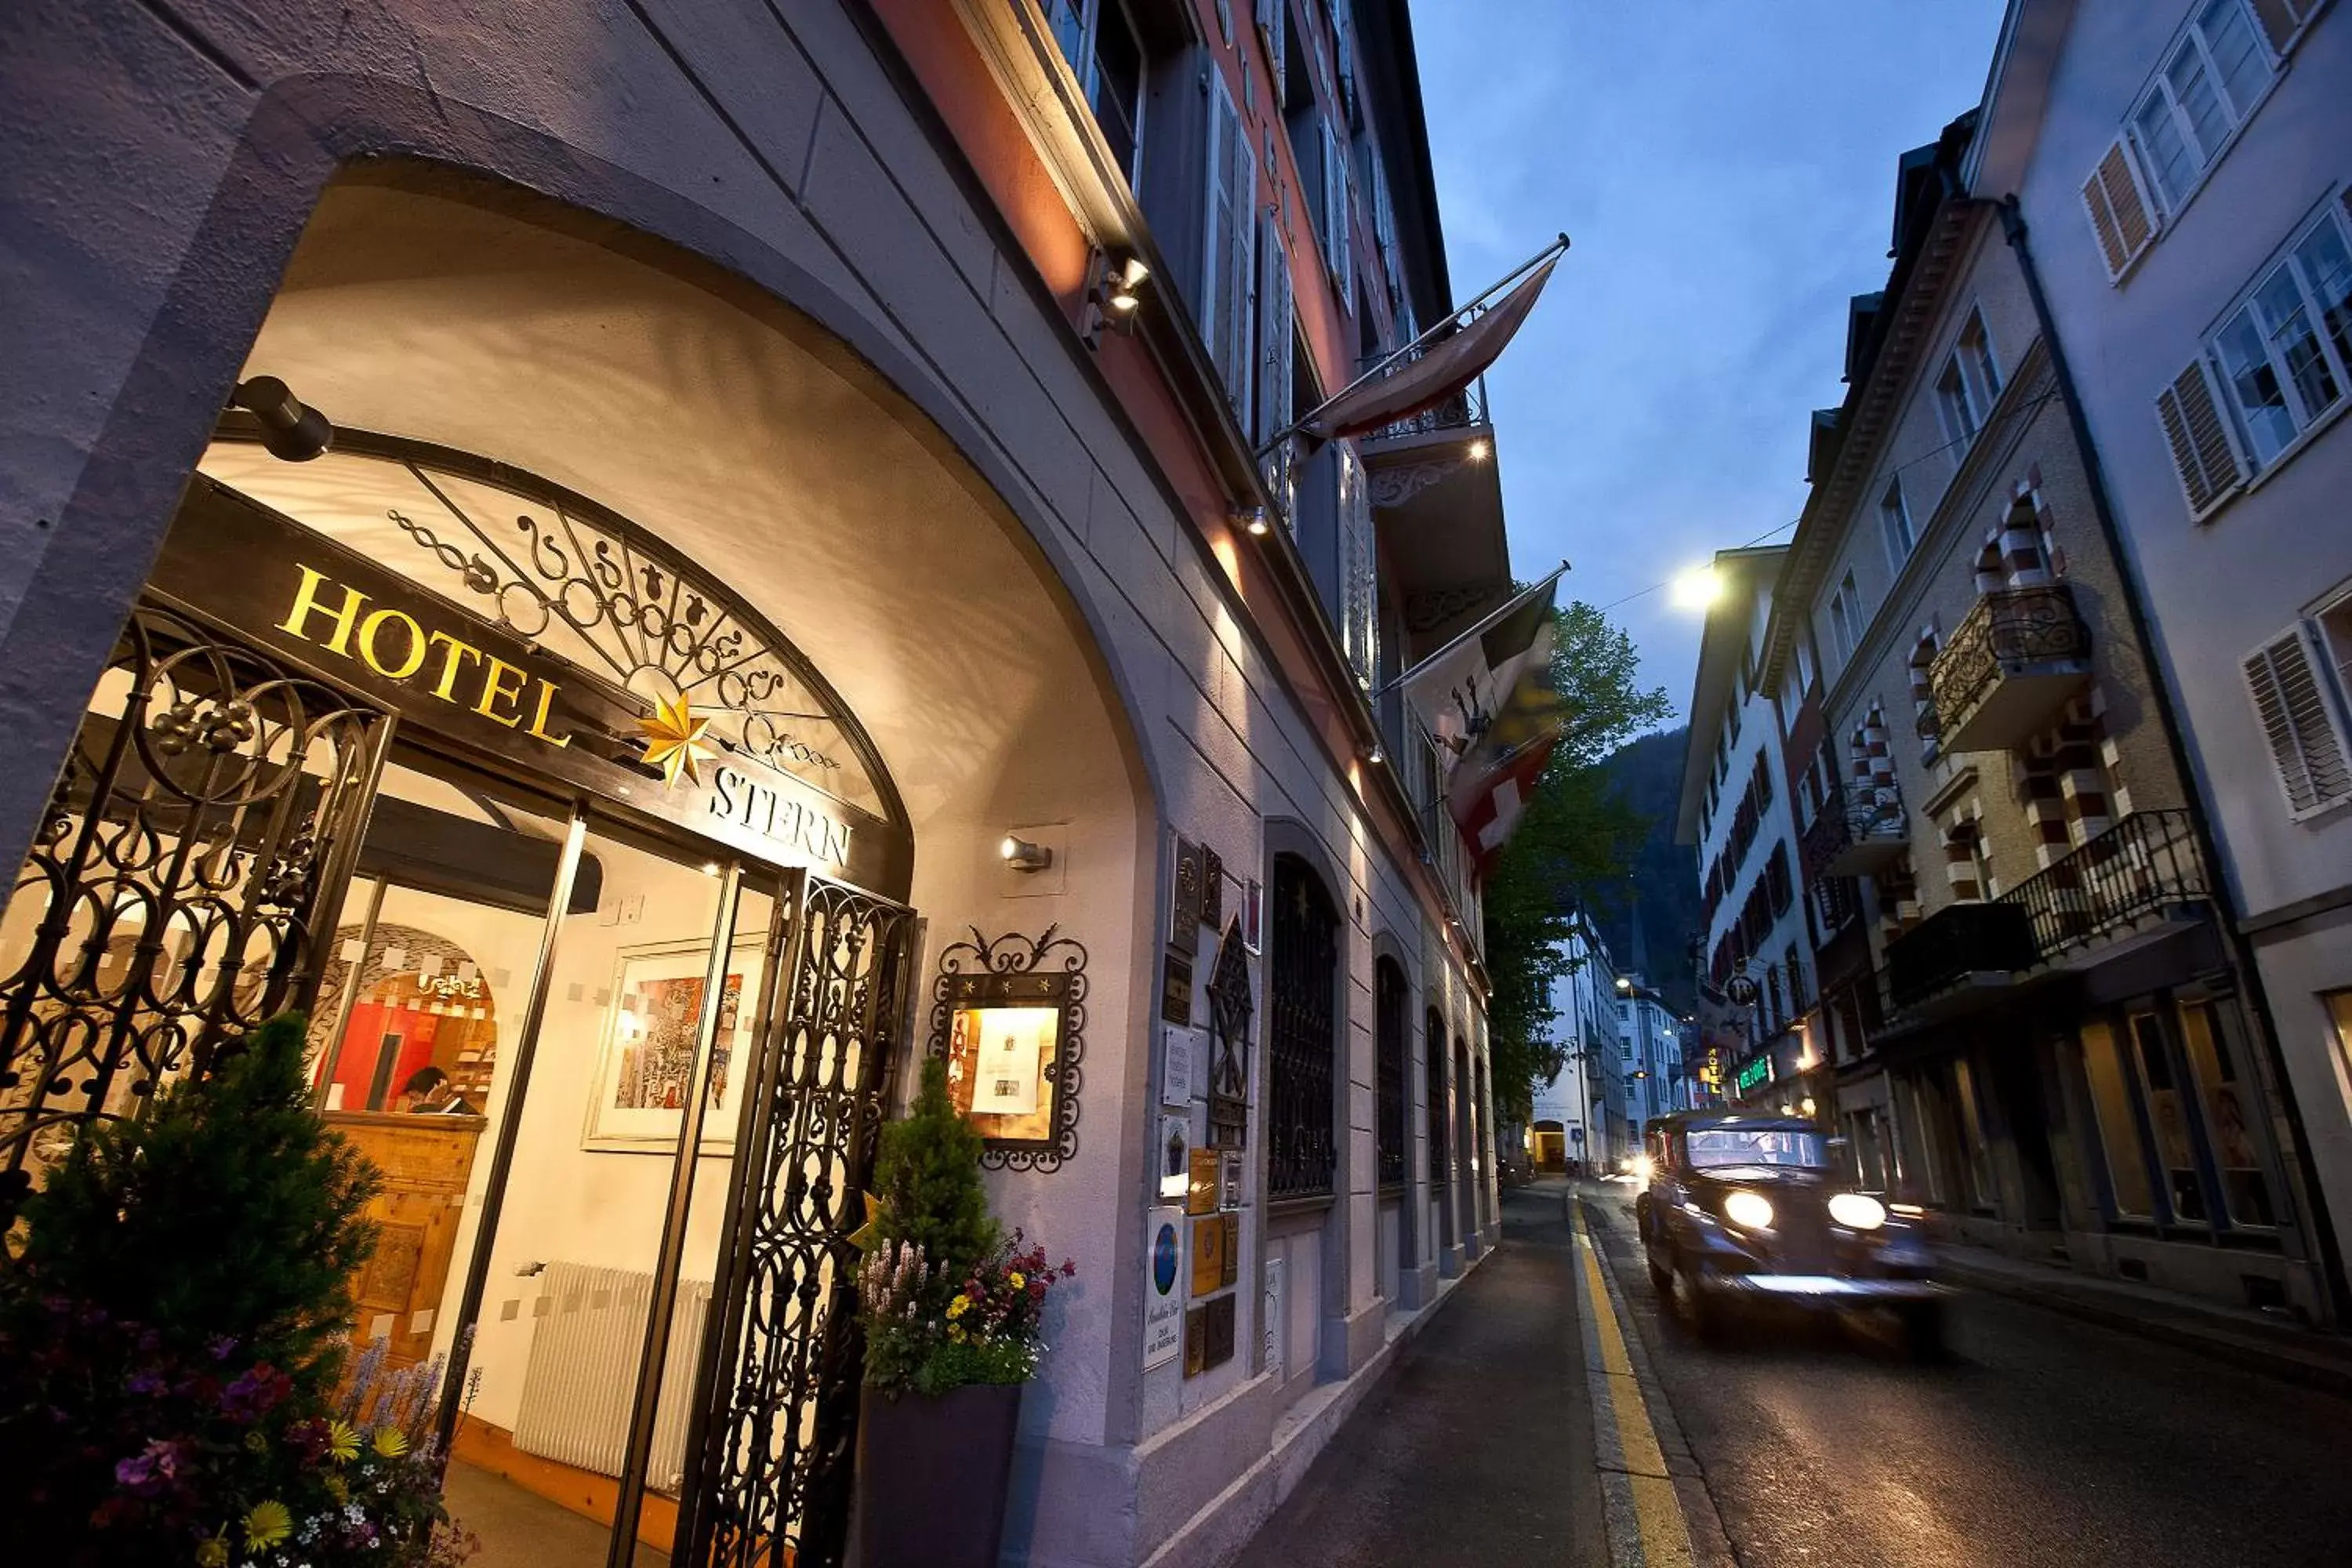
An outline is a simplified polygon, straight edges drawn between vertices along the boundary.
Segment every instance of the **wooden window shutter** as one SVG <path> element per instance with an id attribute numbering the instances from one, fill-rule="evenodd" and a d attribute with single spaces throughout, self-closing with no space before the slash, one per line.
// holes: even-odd
<path id="1" fill-rule="evenodd" d="M 2111 280 L 2117 280 L 2153 239 L 2157 226 L 2128 145 L 2119 137 L 2112 142 L 2082 189 L 2082 198 Z"/>
<path id="2" fill-rule="evenodd" d="M 2245 477 L 2206 361 L 2200 354 L 2157 398 L 2158 414 L 2193 520 L 2202 521 L 2236 489 Z"/>
<path id="3" fill-rule="evenodd" d="M 1258 248 L 1257 330 L 1258 365 L 1255 442 L 1263 447 L 1294 418 L 1293 358 L 1295 331 L 1292 290 L 1288 258 L 1279 237 L 1274 215 L 1266 212 L 1259 216 L 1261 233 Z"/>
<path id="4" fill-rule="evenodd" d="M 2316 8 L 2320 0 L 2252 0 L 2252 8 L 2274 55 L 2284 58 L 2295 42 L 2304 24 Z"/>
<path id="5" fill-rule="evenodd" d="M 1339 441 L 1340 496 L 1344 581 L 1341 636 L 1349 661 L 1366 690 L 1370 689 L 1378 672 L 1377 620 L 1377 556 L 1369 477 L 1352 441 Z"/>
<path id="6" fill-rule="evenodd" d="M 1248 135 L 1220 71 L 1211 70 L 1212 113 L 1208 202 L 1203 239 L 1203 337 L 1234 407 L 1246 420 L 1250 407 L 1255 223 L 1255 156 Z"/>
<path id="7" fill-rule="evenodd" d="M 1286 104 L 1287 36 L 1286 0 L 1255 0 L 1254 8 L 1272 80 L 1272 100 L 1278 109 Z"/>
<path id="8" fill-rule="evenodd" d="M 2345 740 L 2330 710 L 2300 627 L 2291 627 L 2243 661 L 2244 675 L 2294 819 L 2302 820 L 2352 797 L 2352 763 L 2348 763 Z"/>

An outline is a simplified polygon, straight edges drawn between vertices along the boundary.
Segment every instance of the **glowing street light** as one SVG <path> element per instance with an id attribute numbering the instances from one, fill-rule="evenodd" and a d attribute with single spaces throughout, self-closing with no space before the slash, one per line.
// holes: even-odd
<path id="1" fill-rule="evenodd" d="M 1712 565 L 1704 564 L 1685 571 L 1674 579 L 1671 585 L 1672 602 L 1676 608 L 1690 610 L 1704 610 L 1711 606 L 1720 595 L 1722 589 L 1720 577 Z"/>

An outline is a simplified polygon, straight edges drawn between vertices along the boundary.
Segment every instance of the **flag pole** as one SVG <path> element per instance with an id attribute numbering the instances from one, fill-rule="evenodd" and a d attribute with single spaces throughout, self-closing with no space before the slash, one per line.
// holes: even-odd
<path id="1" fill-rule="evenodd" d="M 1349 384 L 1267 440 L 1254 455 L 1260 460 L 1360 386 L 1385 374 L 1402 357 L 1419 348 L 1538 268 L 1565 253 L 1570 246 L 1570 237 L 1561 231 L 1534 257 L 1516 268 L 1468 302 L 1458 307 L 1408 342 L 1387 354 Z"/>
<path id="2" fill-rule="evenodd" d="M 1565 557 L 1558 567 L 1542 579 L 1524 590 L 1448 641 L 1438 649 L 1391 679 L 1375 693 L 1376 699 L 1404 684 L 1501 620 L 1528 600 L 1554 584 L 1571 567 Z"/>

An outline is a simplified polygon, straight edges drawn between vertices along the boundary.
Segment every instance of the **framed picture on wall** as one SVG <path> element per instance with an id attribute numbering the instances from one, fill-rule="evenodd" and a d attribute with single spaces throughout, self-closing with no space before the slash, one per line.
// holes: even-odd
<path id="1" fill-rule="evenodd" d="M 1036 939 L 1014 933 L 952 944 L 942 952 L 934 989 L 930 1052 L 945 1059 L 950 1102 L 982 1135 L 982 1165 L 1029 1170 L 1052 1170 L 1076 1152 L 1085 999 L 1087 988 L 1084 946 L 1051 929 Z"/>
<path id="2" fill-rule="evenodd" d="M 598 1152 L 667 1153 L 676 1149 L 692 1079 L 709 969 L 709 944 L 688 942 L 622 948 L 605 1015 L 583 1147 Z M 719 1000 L 700 1149 L 706 1154 L 731 1151 L 740 1110 L 740 1066 L 750 1060 L 763 970 L 762 942 L 756 938 L 735 944 Z"/>

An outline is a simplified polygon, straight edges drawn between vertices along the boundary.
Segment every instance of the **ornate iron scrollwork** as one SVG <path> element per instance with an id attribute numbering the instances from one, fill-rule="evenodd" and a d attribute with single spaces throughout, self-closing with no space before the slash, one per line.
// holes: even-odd
<path id="1" fill-rule="evenodd" d="M 47 816 L 14 886 L 0 979 L 0 1226 L 80 1121 L 123 1114 L 173 1078 L 205 1070 L 221 1047 L 303 997 L 315 977 L 318 905 L 331 895 L 323 851 L 359 832 L 387 717 L 162 606 L 142 605 L 125 627 L 66 763 Z"/>
<path id="2" fill-rule="evenodd" d="M 951 943 L 942 951 L 933 989 L 929 1051 L 933 1057 L 946 1055 L 952 1016 L 961 1007 L 1056 1005 L 1062 1013 L 1054 1060 L 1041 1077 L 1041 1088 L 1049 1092 L 1046 1135 L 1037 1139 L 989 1138 L 981 1159 L 984 1167 L 1026 1171 L 1051 1171 L 1076 1155 L 1088 988 L 1086 947 L 1050 926 L 1037 938 L 1011 932 L 992 938 L 972 928 L 971 941 Z"/>
<path id="3" fill-rule="evenodd" d="M 1958 720 L 1971 710 L 1996 681 L 2018 666 L 2090 656 L 2090 633 L 2077 612 L 2069 585 L 2059 584 L 1996 590 L 1982 596 L 1930 666 L 1930 684 L 1934 708 L 1943 734 L 1956 731 Z"/>
<path id="4" fill-rule="evenodd" d="M 1318 878 L 1300 861 L 1286 856 L 1276 860 L 1269 966 L 1268 1194 L 1274 1198 L 1328 1194 L 1333 1189 L 1339 1162 L 1335 1121 L 1337 1031 L 1334 994 L 1338 959 L 1338 917 Z"/>
<path id="5" fill-rule="evenodd" d="M 1238 917 L 1228 922 L 1206 991 L 1210 1002 L 1211 1046 L 1208 1147 L 1237 1150 L 1246 1147 L 1249 1037 L 1255 1009 L 1247 952 Z"/>

